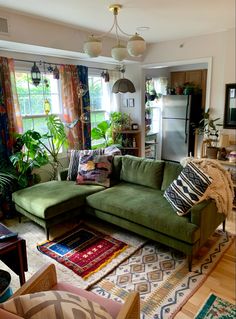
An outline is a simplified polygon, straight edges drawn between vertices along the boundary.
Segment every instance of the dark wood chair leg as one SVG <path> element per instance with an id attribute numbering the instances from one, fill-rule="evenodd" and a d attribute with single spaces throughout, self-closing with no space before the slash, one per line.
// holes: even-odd
<path id="1" fill-rule="evenodd" d="M 223 228 L 224 233 L 225 231 L 225 227 L 226 221 L 224 220 L 222 224 Z"/>
<path id="2" fill-rule="evenodd" d="M 192 270 L 192 262 L 193 256 L 192 255 L 188 255 L 188 268 L 190 273 Z"/>

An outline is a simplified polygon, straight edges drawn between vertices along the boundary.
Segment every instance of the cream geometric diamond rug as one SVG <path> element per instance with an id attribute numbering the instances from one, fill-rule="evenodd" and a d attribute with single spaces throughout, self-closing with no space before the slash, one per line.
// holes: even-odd
<path id="1" fill-rule="evenodd" d="M 162 319 L 173 318 L 175 315 L 205 280 L 220 258 L 229 247 L 232 241 L 232 236 L 217 229 L 217 231 L 200 251 L 193 261 L 192 272 L 188 272 L 187 259 L 183 254 L 158 243 L 150 243 L 146 244 L 127 260 L 120 265 L 109 275 L 91 288 L 93 292 L 111 299 L 123 302 L 129 291 L 135 290 L 140 292 L 141 300 L 141 319 Z"/>

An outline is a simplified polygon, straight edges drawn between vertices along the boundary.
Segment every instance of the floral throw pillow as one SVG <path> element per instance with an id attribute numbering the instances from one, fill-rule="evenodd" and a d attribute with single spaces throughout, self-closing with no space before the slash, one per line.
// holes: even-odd
<path id="1" fill-rule="evenodd" d="M 76 181 L 77 184 L 93 184 L 100 185 L 106 187 L 110 187 L 110 175 L 112 171 L 112 160 L 113 156 L 111 155 L 105 155 L 87 154 L 89 155 L 84 155 L 80 156 L 79 166 Z"/>

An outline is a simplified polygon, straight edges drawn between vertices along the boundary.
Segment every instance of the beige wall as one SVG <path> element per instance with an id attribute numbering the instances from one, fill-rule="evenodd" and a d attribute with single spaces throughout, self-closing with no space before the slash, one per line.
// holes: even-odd
<path id="1" fill-rule="evenodd" d="M 235 74 L 235 29 L 231 29 L 231 30 L 218 33 L 174 41 L 163 42 L 151 45 L 144 59 L 143 65 L 159 63 L 164 65 L 171 62 L 180 61 L 180 65 L 184 61 L 190 61 L 200 59 L 212 58 L 212 72 L 211 77 L 210 100 L 209 104 L 213 111 L 213 116 L 222 118 L 223 122 L 224 107 L 225 85 L 227 83 L 236 83 Z M 235 134 L 235 131 L 231 130 L 227 130 L 231 135 Z"/>

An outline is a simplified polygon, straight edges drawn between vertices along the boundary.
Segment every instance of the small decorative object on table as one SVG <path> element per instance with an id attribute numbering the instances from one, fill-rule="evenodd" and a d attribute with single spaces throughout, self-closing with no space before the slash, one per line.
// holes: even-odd
<path id="1" fill-rule="evenodd" d="M 136 123 L 132 123 L 131 127 L 132 125 L 132 130 L 138 130 L 139 129 L 139 125 Z"/>

